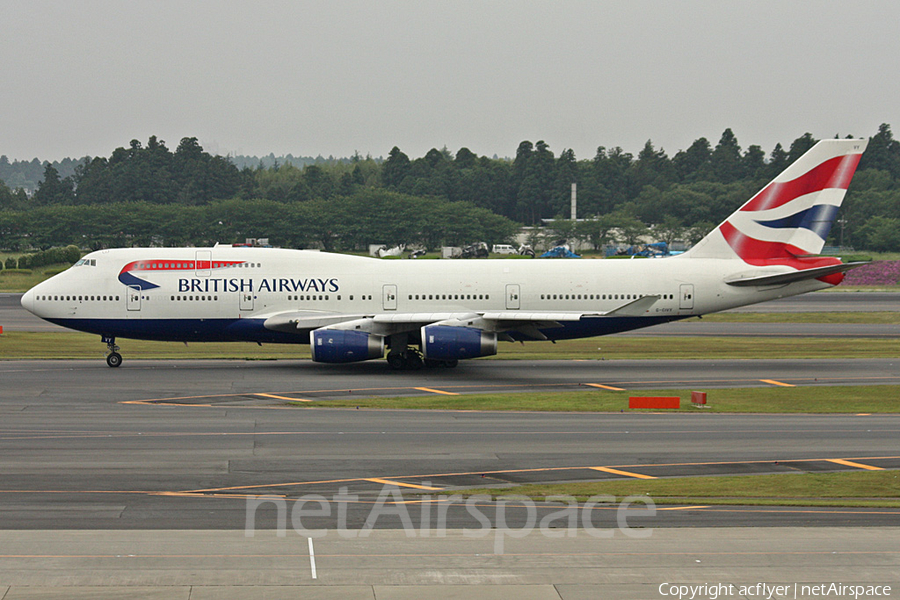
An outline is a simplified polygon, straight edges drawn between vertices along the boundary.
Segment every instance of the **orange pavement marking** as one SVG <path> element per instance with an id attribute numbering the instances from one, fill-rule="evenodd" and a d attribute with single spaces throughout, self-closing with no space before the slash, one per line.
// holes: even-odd
<path id="1" fill-rule="evenodd" d="M 842 465 L 868 470 L 884 470 L 883 468 L 875 466 L 867 465 L 842 459 L 825 459 L 829 462 Z"/>
<path id="2" fill-rule="evenodd" d="M 256 393 L 255 395 L 269 398 L 290 401 L 312 402 L 312 400 L 300 398 L 294 398 L 264 393 Z"/>
<path id="3" fill-rule="evenodd" d="M 588 467 L 591 469 L 618 475 L 620 475 L 642 479 L 656 479 L 656 477 L 627 471 L 624 471 L 607 467 Z"/>
<path id="4" fill-rule="evenodd" d="M 366 478 L 365 481 L 390 485 L 394 485 L 403 487 L 407 487 L 417 489 L 438 491 L 443 489 L 441 488 L 431 487 L 422 485 L 412 484 L 385 479 L 377 478 Z"/>
<path id="5" fill-rule="evenodd" d="M 461 395 L 458 393 L 451 392 L 422 387 L 417 387 L 413 389 L 421 391 L 429 392 L 437 394 L 450 395 Z"/>
<path id="6" fill-rule="evenodd" d="M 784 387 L 796 387 L 795 385 L 767 379 L 762 379 L 760 381 L 774 385 Z"/>

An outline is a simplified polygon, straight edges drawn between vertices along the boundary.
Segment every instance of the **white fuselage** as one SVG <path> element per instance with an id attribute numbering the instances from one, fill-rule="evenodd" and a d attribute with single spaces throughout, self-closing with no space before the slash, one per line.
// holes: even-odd
<path id="1" fill-rule="evenodd" d="M 813 280 L 766 288 L 730 287 L 723 279 L 741 269 L 739 261 L 716 259 L 549 260 L 527 259 L 469 260 L 388 260 L 306 251 L 218 246 L 211 249 L 179 248 L 144 248 L 101 250 L 87 255 L 79 264 L 31 289 L 23 298 L 23 305 L 38 316 L 69 327 L 111 336 L 163 339 L 226 339 L 220 332 L 211 333 L 208 326 L 248 319 L 259 321 L 288 310 L 327 314 L 477 313 L 499 311 L 604 313 L 642 296 L 659 295 L 657 302 L 644 314 L 630 319 L 625 330 L 669 320 L 718 311 L 828 287 L 826 283 Z M 308 343 L 304 335 L 295 338 L 257 340 Z M 245 329 L 233 339 L 256 339 Z M 549 338 L 575 337 L 561 333 Z"/>

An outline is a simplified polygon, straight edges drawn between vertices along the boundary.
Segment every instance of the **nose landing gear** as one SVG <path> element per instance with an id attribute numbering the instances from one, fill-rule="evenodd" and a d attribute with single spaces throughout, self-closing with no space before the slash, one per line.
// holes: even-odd
<path id="1" fill-rule="evenodd" d="M 115 368 L 120 366 L 123 360 L 121 354 L 119 354 L 120 347 L 115 342 L 115 338 L 103 336 L 102 341 L 107 344 L 108 353 L 106 359 L 107 365 L 112 368 Z"/>

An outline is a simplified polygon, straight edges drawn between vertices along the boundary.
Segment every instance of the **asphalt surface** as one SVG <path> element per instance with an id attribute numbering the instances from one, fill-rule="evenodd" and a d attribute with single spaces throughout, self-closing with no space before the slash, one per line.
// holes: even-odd
<path id="1" fill-rule="evenodd" d="M 102 364 L 66 361 L 19 361 L 0 363 L 0 467 L 1 529 L 235 529 L 245 523 L 249 497 L 276 492 L 291 503 L 310 494 L 356 496 L 345 503 L 350 526 L 363 526 L 379 498 L 395 501 L 399 493 L 427 495 L 479 486 L 599 479 L 739 473 L 809 472 L 900 467 L 900 415 L 794 415 L 509 413 L 392 411 L 286 407 L 287 401 L 380 395 L 462 393 L 488 390 L 597 389 L 586 384 L 635 389 L 673 385 L 715 390 L 716 386 L 831 385 L 839 383 L 900 383 L 900 363 L 891 360 L 839 361 L 545 361 L 476 361 L 452 370 L 396 373 L 379 364 L 324 369 L 306 361 L 132 361 L 115 370 Z M 899 522 L 900 510 L 741 509 L 711 508 L 658 512 L 653 526 L 721 526 L 734 524 L 775 526 L 852 524 L 881 525 Z M 447 510 L 447 528 L 477 527 L 478 517 L 456 502 Z M 278 505 L 261 507 L 257 527 L 277 527 Z M 378 529 L 403 526 L 402 513 L 375 519 Z M 336 514 L 310 520 L 314 527 L 336 528 Z M 414 523 L 438 517 L 420 515 L 425 504 L 408 504 Z M 615 511 L 597 511 L 598 523 L 615 521 Z"/>

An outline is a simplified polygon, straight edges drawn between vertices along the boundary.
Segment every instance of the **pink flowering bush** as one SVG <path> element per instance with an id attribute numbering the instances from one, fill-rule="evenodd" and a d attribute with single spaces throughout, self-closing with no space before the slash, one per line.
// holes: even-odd
<path id="1" fill-rule="evenodd" d="M 900 261 L 877 261 L 854 269 L 846 273 L 842 285 L 861 286 L 890 286 L 900 284 Z"/>

